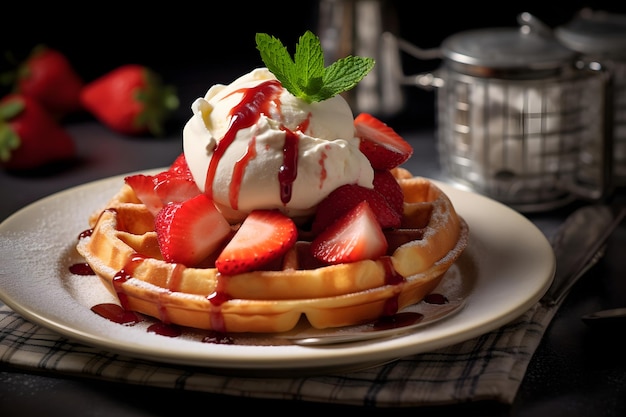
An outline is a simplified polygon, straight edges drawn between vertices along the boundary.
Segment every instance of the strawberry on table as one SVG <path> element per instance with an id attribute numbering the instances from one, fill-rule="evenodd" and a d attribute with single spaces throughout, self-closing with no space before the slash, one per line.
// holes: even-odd
<path id="1" fill-rule="evenodd" d="M 179 106 L 179 101 L 174 88 L 163 84 L 161 78 L 152 70 L 142 65 L 130 64 L 121 66 L 86 84 L 81 93 L 80 97 L 82 105 L 96 118 L 111 129 L 119 133 L 131 135 L 151 134 L 156 136 L 163 135 L 165 122 Z"/>
<path id="2" fill-rule="evenodd" d="M 36 100 L 49 112 L 56 118 L 60 119 L 69 114 L 81 110 L 80 95 L 84 83 L 66 56 L 58 50 L 43 45 L 39 45 L 33 49 L 29 56 L 17 67 L 17 72 L 12 75 L 13 92 L 28 96 Z"/>
<path id="3" fill-rule="evenodd" d="M 293 220 L 278 210 L 254 210 L 244 219 L 231 240 L 225 247 L 215 261 L 215 265 L 219 273 L 226 275 L 233 275 L 261 269 L 265 265 L 285 254 L 296 242 L 298 231 Z"/>
<path id="4" fill-rule="evenodd" d="M 28 96 L 16 94 L 9 94 L 0 101 L 0 165 L 7 170 L 22 171 L 37 168 L 52 162 L 56 162 L 73 158 L 76 152 L 75 145 L 73 139 L 45 109 L 34 99 Z"/>
<path id="5" fill-rule="evenodd" d="M 389 126 L 380 120 L 368 113 L 361 113 L 356 117 L 354 121 L 356 132 L 356 136 L 360 138 L 359 150 L 367 157 L 374 169 L 378 169 L 387 170 L 395 168 L 408 160 L 412 156 L 413 150 L 412 146 L 407 142 Z"/>
<path id="6" fill-rule="evenodd" d="M 185 201 L 166 204 L 157 214 L 155 218 L 155 228 L 159 245 L 163 258 L 166 262 L 183 264 L 187 266 L 195 266 L 210 255 L 221 246 L 227 237 L 231 235 L 232 230 L 230 225 L 216 207 L 211 199 L 204 194 L 200 194 Z"/>
<path id="7" fill-rule="evenodd" d="M 335 264 L 353 262 L 368 259 L 375 259 L 386 254 L 388 247 L 388 243 L 374 212 L 367 201 L 362 201 L 326 229 L 311 242 L 311 254 L 317 259 L 329 264 Z"/>

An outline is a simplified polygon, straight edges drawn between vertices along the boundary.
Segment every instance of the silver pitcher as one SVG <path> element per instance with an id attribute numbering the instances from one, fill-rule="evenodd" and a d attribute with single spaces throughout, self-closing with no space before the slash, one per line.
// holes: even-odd
<path id="1" fill-rule="evenodd" d="M 403 109 L 405 99 L 400 78 L 401 70 L 400 53 L 395 36 L 383 36 L 387 33 L 397 33 L 398 24 L 396 12 L 391 1 L 381 0 L 319 0 L 319 10 L 318 31 L 327 63 L 333 62 L 340 58 L 350 55 L 370 57 L 376 60 L 375 67 L 355 88 L 343 94 L 355 112 L 367 112 L 380 117 L 393 116 Z"/>

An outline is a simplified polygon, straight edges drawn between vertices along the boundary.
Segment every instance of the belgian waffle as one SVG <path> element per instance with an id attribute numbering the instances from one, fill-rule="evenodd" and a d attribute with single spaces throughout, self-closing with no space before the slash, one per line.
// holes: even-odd
<path id="1" fill-rule="evenodd" d="M 124 184 L 103 209 L 93 213 L 89 220 L 91 233 L 78 240 L 77 249 L 111 292 L 119 298 L 122 307 L 177 325 L 223 332 L 282 332 L 291 330 L 304 316 L 314 328 L 329 328 L 362 323 L 392 314 L 406 306 L 419 302 L 439 284 L 445 273 L 459 257 L 468 243 L 469 229 L 463 218 L 458 215 L 446 194 L 427 178 L 413 176 L 404 169 L 396 168 L 393 172 L 404 193 L 404 216 L 401 228 L 386 231 L 389 253 L 379 259 L 332 265 L 321 264 L 309 254 L 310 239 L 303 229 L 296 245 L 270 270 L 262 270 L 230 276 L 220 276 L 209 258 L 202 266 L 189 267 L 164 261 L 159 250 L 153 216 L 136 196 L 132 188 Z"/>

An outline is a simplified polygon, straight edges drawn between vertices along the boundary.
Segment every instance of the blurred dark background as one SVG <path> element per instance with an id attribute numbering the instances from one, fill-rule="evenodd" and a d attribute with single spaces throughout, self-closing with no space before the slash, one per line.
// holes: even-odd
<path id="1" fill-rule="evenodd" d="M 16 60 L 23 59 L 34 45 L 45 44 L 65 53 L 83 79 L 87 82 L 122 64 L 137 63 L 148 66 L 160 73 L 165 81 L 177 87 L 181 101 L 180 118 L 188 118 L 191 101 L 200 96 L 214 83 L 227 83 L 252 68 L 263 65 L 255 46 L 255 33 L 264 32 L 280 38 L 287 47 L 293 47 L 302 33 L 308 28 L 317 34 L 319 5 L 317 0 L 245 3 L 228 1 L 222 2 L 180 2 L 133 4 L 132 8 L 123 3 L 81 3 L 78 8 L 66 6 L 56 2 L 15 4 L 5 5 L 3 23 L 0 27 L 0 49 L 6 53 L 1 67 L 6 70 L 8 53 Z M 549 26 L 554 27 L 567 23 L 584 7 L 626 14 L 626 3 L 613 1 L 523 2 L 514 1 L 495 3 L 432 1 L 418 2 L 398 0 L 381 0 L 385 7 L 395 11 L 398 21 L 398 35 L 422 48 L 437 48 L 446 37 L 463 30 L 488 27 L 517 26 L 517 15 L 528 11 Z M 433 92 L 407 87 L 408 104 L 398 120 L 420 126 L 433 125 Z M 426 61 L 403 55 L 402 66 L 406 74 L 430 71 L 438 67 L 439 60 Z"/>

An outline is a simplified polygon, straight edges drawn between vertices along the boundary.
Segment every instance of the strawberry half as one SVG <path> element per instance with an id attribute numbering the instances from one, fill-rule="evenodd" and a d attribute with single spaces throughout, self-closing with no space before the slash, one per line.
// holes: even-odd
<path id="1" fill-rule="evenodd" d="M 353 262 L 368 259 L 376 259 L 384 255 L 388 248 L 388 243 L 374 212 L 367 201 L 362 201 L 335 222 L 313 240 L 311 244 L 312 255 L 317 259 L 328 264 L 335 264 Z"/>
<path id="2" fill-rule="evenodd" d="M 411 145 L 407 142 L 388 125 L 368 113 L 361 113 L 355 118 L 354 123 L 356 131 L 356 136 L 360 138 L 359 149 L 368 159 L 374 169 L 388 170 L 396 167 L 407 161 L 412 156 L 413 150 Z"/>
<path id="3" fill-rule="evenodd" d="M 314 235 L 318 235 L 338 219 L 363 201 L 367 201 L 371 209 L 376 215 L 378 221 L 383 229 L 400 227 L 402 217 L 396 209 L 392 208 L 385 197 L 376 190 L 360 186 L 356 184 L 347 184 L 337 188 L 333 191 L 323 200 L 318 205 L 311 229 Z"/>
<path id="4" fill-rule="evenodd" d="M 296 242 L 298 231 L 293 220 L 278 210 L 256 210 L 248 214 L 231 240 L 225 247 L 215 261 L 215 265 L 219 273 L 226 275 L 233 275 L 261 269 L 265 265 L 285 254 Z"/>
<path id="5" fill-rule="evenodd" d="M 213 201 L 204 194 L 200 194 L 183 202 L 168 203 L 157 214 L 155 218 L 155 227 L 158 242 L 163 258 L 166 262 L 183 264 L 187 266 L 193 266 L 198 264 L 221 246 L 232 230 L 230 225 L 214 205 Z"/>

